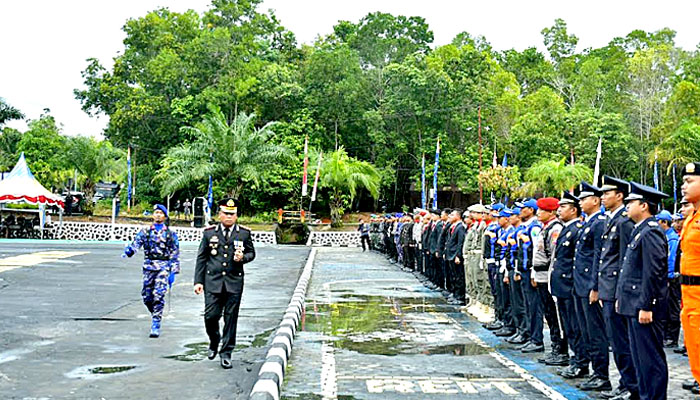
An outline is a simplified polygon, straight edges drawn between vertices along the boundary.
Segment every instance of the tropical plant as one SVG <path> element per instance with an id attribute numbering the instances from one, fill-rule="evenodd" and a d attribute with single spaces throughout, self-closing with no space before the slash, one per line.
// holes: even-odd
<path id="1" fill-rule="evenodd" d="M 541 190 L 542 190 L 544 195 L 560 196 L 561 192 L 569 190 L 579 184 L 581 180 L 586 180 L 590 181 L 593 175 L 591 168 L 583 164 L 566 164 L 566 158 L 562 158 L 558 161 L 548 160 L 540 160 L 527 170 L 525 175 L 527 180 Z"/>
<path id="2" fill-rule="evenodd" d="M 498 198 L 500 198 L 513 195 L 513 191 L 521 185 L 521 175 L 518 167 L 505 167 L 498 165 L 496 167 L 485 169 L 480 172 L 478 176 L 478 180 L 482 187 L 486 198 L 491 194 Z"/>
<path id="3" fill-rule="evenodd" d="M 349 156 L 342 146 L 336 151 L 331 153 L 323 160 L 321 168 L 321 174 L 320 187 L 330 189 L 330 206 L 332 226 L 342 226 L 342 217 L 344 210 L 345 201 L 351 201 L 357 193 L 358 189 L 363 188 L 367 190 L 373 198 L 377 199 L 379 195 L 379 188 L 381 180 L 378 170 L 371 164 L 367 162 L 358 160 Z"/>
<path id="4" fill-rule="evenodd" d="M 212 176 L 213 181 L 229 196 L 238 197 L 246 187 L 261 185 L 267 166 L 290 156 L 285 146 L 271 142 L 276 135 L 272 128 L 275 123 L 271 122 L 259 128 L 254 126 L 255 114 L 239 113 L 230 124 L 220 109 L 212 106 L 201 122 L 192 127 L 183 127 L 181 131 L 193 139 L 193 143 L 184 143 L 170 149 L 160 163 L 160 169 L 153 180 L 161 185 L 161 195 L 166 196 L 197 182 L 207 182 L 208 176 Z"/>
<path id="5" fill-rule="evenodd" d="M 77 170 L 82 176 L 84 180 L 82 185 L 84 194 L 87 199 L 91 199 L 94 193 L 95 185 L 99 180 L 112 178 L 124 171 L 126 167 L 124 160 L 125 153 L 122 150 L 113 148 L 110 142 L 106 141 L 98 141 L 91 137 L 77 136 L 68 139 L 67 146 L 68 164 Z"/>

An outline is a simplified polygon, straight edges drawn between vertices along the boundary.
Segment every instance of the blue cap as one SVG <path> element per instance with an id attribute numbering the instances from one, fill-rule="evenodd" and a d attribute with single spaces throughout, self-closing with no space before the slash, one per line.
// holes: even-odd
<path id="1" fill-rule="evenodd" d="M 526 208 L 524 207 L 531 208 L 534 210 L 536 210 L 538 209 L 537 202 L 535 199 L 531 198 L 523 202 L 521 208 Z"/>
<path id="2" fill-rule="evenodd" d="M 504 207 L 504 208 L 501 209 L 498 215 L 498 217 L 509 217 L 514 214 L 513 213 L 512 210 L 509 209 Z"/>
<path id="3" fill-rule="evenodd" d="M 660 212 L 655 216 L 656 220 L 663 221 L 672 221 L 673 217 L 670 212 L 666 210 L 663 210 Z"/>
<path id="4" fill-rule="evenodd" d="M 501 203 L 498 203 L 491 205 L 491 209 L 494 211 L 500 211 L 505 208 L 505 205 Z"/>
<path id="5" fill-rule="evenodd" d="M 155 204 L 153 208 L 154 211 L 158 210 L 162 211 L 165 215 L 167 217 L 168 217 L 168 213 L 167 209 L 164 205 L 160 204 Z"/>
<path id="6" fill-rule="evenodd" d="M 520 207 L 515 207 L 511 209 L 512 214 L 515 215 L 520 215 L 521 209 Z"/>
<path id="7" fill-rule="evenodd" d="M 679 212 L 680 213 L 673 214 L 672 219 L 675 221 L 682 220 L 684 219 L 683 215 Z"/>
<path id="8" fill-rule="evenodd" d="M 400 213 L 398 212 L 394 214 L 394 217 L 399 218 L 403 217 L 403 213 Z"/>

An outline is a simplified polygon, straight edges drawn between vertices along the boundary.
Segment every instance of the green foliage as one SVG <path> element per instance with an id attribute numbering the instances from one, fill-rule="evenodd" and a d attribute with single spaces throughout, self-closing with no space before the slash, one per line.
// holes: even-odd
<path id="1" fill-rule="evenodd" d="M 560 161 L 546 160 L 542 160 L 537 163 L 528 169 L 525 175 L 527 180 L 535 187 L 542 191 L 545 196 L 551 196 L 558 197 L 562 192 L 570 190 L 579 184 L 582 180 L 591 181 L 593 174 L 592 169 L 583 164 L 569 164 L 563 157 Z"/>
<path id="2" fill-rule="evenodd" d="M 0 127 L 10 120 L 23 119 L 25 115 L 20 111 L 9 104 L 2 98 L 0 96 Z"/>
<path id="3" fill-rule="evenodd" d="M 113 148 L 110 142 L 106 141 L 98 141 L 91 137 L 78 136 L 67 138 L 66 149 L 67 150 L 68 166 L 77 170 L 83 178 L 82 186 L 86 199 L 91 199 L 94 193 L 95 184 L 100 180 L 104 179 L 109 180 L 126 172 L 126 158 L 124 152 Z"/>
<path id="4" fill-rule="evenodd" d="M 482 185 L 484 192 L 487 196 L 491 193 L 497 198 L 501 198 L 505 196 L 512 196 L 515 190 L 521 186 L 521 174 L 519 168 L 510 166 L 508 167 L 497 165 L 496 167 L 485 169 L 481 171 L 478 176 L 478 182 Z"/>
<path id="5" fill-rule="evenodd" d="M 71 175 L 68 169 L 68 161 L 65 156 L 66 146 L 66 138 L 62 136 L 54 118 L 47 114 L 43 114 L 40 118 L 29 122 L 27 131 L 22 135 L 17 147 L 18 152 L 24 152 L 30 169 L 38 181 L 47 188 L 60 188 L 67 177 Z"/>

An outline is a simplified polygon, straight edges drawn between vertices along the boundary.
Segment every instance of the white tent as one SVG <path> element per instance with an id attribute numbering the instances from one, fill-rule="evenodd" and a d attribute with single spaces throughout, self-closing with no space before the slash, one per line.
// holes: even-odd
<path id="1" fill-rule="evenodd" d="M 7 177 L 0 181 L 0 203 L 26 203 L 42 205 L 55 205 L 63 210 L 64 204 L 61 196 L 52 193 L 41 185 L 35 178 L 27 165 L 24 154 L 22 153 L 16 165 Z"/>

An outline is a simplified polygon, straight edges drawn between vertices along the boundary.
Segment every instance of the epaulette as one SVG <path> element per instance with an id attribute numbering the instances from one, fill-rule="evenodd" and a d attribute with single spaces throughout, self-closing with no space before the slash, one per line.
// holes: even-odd
<path id="1" fill-rule="evenodd" d="M 579 229 L 583 227 L 583 224 L 579 222 L 577 222 L 576 225 Z"/>
<path id="2" fill-rule="evenodd" d="M 607 217 L 603 214 L 602 214 L 597 217 L 597 218 L 601 220 L 605 220 L 606 218 Z"/>
<path id="3" fill-rule="evenodd" d="M 205 226 L 204 231 L 211 230 L 216 228 L 216 225 L 210 225 L 206 227 Z"/>
<path id="4" fill-rule="evenodd" d="M 252 229 L 246 226 L 242 225 L 237 225 L 241 228 L 250 232 L 252 232 Z"/>

